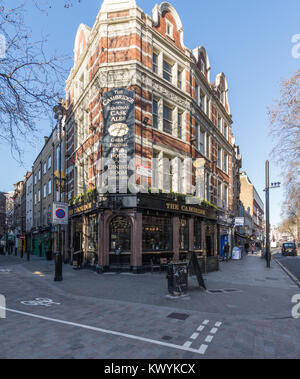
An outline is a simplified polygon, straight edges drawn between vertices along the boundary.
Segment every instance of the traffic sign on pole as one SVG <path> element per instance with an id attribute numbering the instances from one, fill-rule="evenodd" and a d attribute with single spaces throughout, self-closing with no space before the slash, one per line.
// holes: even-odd
<path id="1" fill-rule="evenodd" d="M 68 225 L 68 204 L 64 203 L 54 203 L 53 206 L 53 216 L 52 220 L 53 224 L 58 225 Z"/>

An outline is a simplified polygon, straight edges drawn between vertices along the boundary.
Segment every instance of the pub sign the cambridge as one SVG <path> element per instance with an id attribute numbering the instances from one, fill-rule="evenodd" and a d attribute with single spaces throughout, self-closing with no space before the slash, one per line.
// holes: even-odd
<path id="1" fill-rule="evenodd" d="M 129 170 L 129 161 L 134 157 L 134 137 L 135 115 L 135 92 L 123 88 L 119 88 L 103 93 L 103 121 L 104 125 L 103 132 L 103 157 L 106 162 L 105 166 L 107 170 L 109 185 L 109 192 L 116 193 L 127 193 L 128 177 L 133 174 Z"/>

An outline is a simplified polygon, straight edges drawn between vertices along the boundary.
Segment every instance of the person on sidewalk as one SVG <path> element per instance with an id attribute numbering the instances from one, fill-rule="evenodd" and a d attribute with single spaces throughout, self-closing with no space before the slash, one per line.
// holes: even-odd
<path id="1" fill-rule="evenodd" d="M 229 245 L 227 241 L 224 247 L 224 251 L 223 260 L 224 261 L 228 262 L 229 258 Z"/>

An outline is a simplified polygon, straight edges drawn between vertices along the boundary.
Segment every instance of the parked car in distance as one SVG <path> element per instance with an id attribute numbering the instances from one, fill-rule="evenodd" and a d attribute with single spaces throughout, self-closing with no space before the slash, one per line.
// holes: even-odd
<path id="1" fill-rule="evenodd" d="M 284 242 L 282 246 L 282 255 L 285 256 L 297 256 L 297 251 L 296 244 L 292 242 Z"/>

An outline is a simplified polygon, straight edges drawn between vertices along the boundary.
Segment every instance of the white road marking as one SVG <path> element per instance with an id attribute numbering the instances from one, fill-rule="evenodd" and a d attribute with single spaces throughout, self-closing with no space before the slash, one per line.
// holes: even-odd
<path id="1" fill-rule="evenodd" d="M 204 355 L 208 347 L 208 345 L 204 345 L 204 344 L 200 346 L 199 350 L 198 350 L 200 354 Z"/>
<path id="2" fill-rule="evenodd" d="M 218 330 L 217 328 L 212 328 L 210 332 L 212 334 L 216 334 Z"/>
<path id="3" fill-rule="evenodd" d="M 137 336 L 119 332 L 90 326 L 56 319 L 50 318 L 44 316 L 23 312 L 16 310 L 6 308 L 0 306 L 0 309 L 5 310 L 8 312 L 39 319 L 43 320 L 57 323 L 70 326 L 77 327 L 102 333 L 135 340 L 153 344 L 171 348 L 179 350 L 187 351 L 198 354 L 203 355 L 207 349 L 207 345 L 202 345 L 199 350 L 184 346 L 177 345 L 165 342 L 154 340 L 147 338 Z"/>
<path id="4" fill-rule="evenodd" d="M 199 333 L 193 333 L 193 334 L 190 338 L 190 339 L 195 340 L 199 337 Z"/>
<path id="5" fill-rule="evenodd" d="M 204 320 L 206 321 L 202 321 L 204 322 L 201 324 L 206 325 L 209 323 L 209 320 Z"/>
<path id="6" fill-rule="evenodd" d="M 203 331 L 205 327 L 205 326 L 202 325 L 198 327 L 197 331 Z"/>
<path id="7" fill-rule="evenodd" d="M 214 325 L 217 327 L 220 327 L 222 324 L 222 322 L 218 322 Z"/>
<path id="8" fill-rule="evenodd" d="M 209 343 L 213 340 L 214 336 L 208 335 L 205 340 L 205 342 Z"/>
<path id="9" fill-rule="evenodd" d="M 192 343 L 191 341 L 188 341 L 184 343 L 186 344 L 182 345 L 187 348 L 191 348 L 189 347 L 193 344 Z"/>

